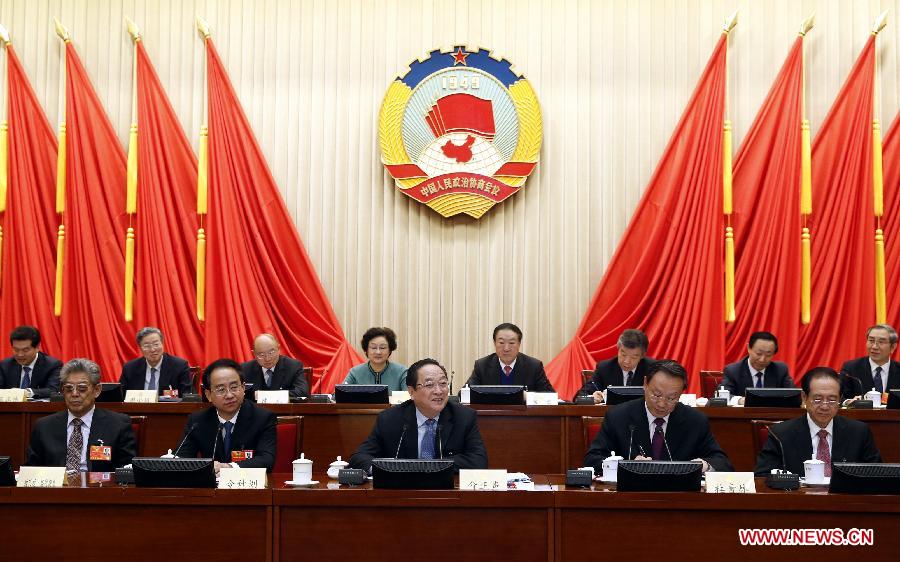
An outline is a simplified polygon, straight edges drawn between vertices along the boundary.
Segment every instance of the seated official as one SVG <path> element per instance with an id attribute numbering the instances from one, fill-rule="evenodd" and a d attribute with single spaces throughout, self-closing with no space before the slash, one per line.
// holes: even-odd
<path id="1" fill-rule="evenodd" d="M 844 398 L 863 395 L 873 389 L 882 393 L 892 389 L 900 389 L 900 362 L 891 359 L 892 354 L 897 349 L 898 335 L 894 328 L 886 324 L 879 324 L 868 328 L 867 333 L 866 344 L 867 356 L 847 361 L 842 365 L 841 372 L 846 376 L 842 392 Z"/>
<path id="2" fill-rule="evenodd" d="M 825 476 L 831 476 L 831 462 L 854 462 L 875 463 L 882 462 L 870 429 L 865 423 L 838 415 L 840 407 L 841 379 L 837 372 L 827 367 L 816 367 L 807 372 L 802 379 L 801 388 L 804 405 L 807 411 L 805 415 L 770 426 L 769 438 L 758 455 L 755 472 L 759 476 L 769 474 L 771 470 L 784 468 L 795 474 L 804 475 L 804 461 L 817 458 L 825 463 Z"/>
<path id="3" fill-rule="evenodd" d="M 210 408 L 192 413 L 189 417 L 184 432 L 183 443 L 176 451 L 176 455 L 183 458 L 214 458 L 216 474 L 224 466 L 251 468 L 266 468 L 270 473 L 274 465 L 276 450 L 276 414 L 244 399 L 244 382 L 240 365 L 231 359 L 218 359 L 207 366 L 203 374 L 203 384 L 206 397 L 212 405 Z"/>
<path id="4" fill-rule="evenodd" d="M 573 398 L 573 401 L 580 396 L 593 395 L 595 405 L 603 401 L 603 391 L 609 386 L 642 386 L 648 369 L 654 360 L 646 356 L 649 342 L 647 337 L 642 331 L 634 329 L 627 329 L 622 332 L 617 342 L 617 356 L 597 363 L 594 373 L 590 380 L 586 382 Z"/>
<path id="5" fill-rule="evenodd" d="M 95 399 L 100 393 L 100 370 L 96 363 L 87 359 L 72 359 L 63 366 L 60 373 L 61 388 L 67 409 L 42 418 L 35 423 L 31 433 L 25 466 L 65 466 L 68 472 L 84 471 L 101 472 L 110 472 L 129 463 L 136 454 L 136 442 L 130 417 L 124 414 L 94 407 Z"/>
<path id="6" fill-rule="evenodd" d="M 737 362 L 727 365 L 724 369 L 724 377 L 722 383 L 725 389 L 729 390 L 732 397 L 736 398 L 735 403 L 743 403 L 742 398 L 747 387 L 760 388 L 796 388 L 785 363 L 773 360 L 773 356 L 778 352 L 778 345 L 776 337 L 768 332 L 755 332 L 750 337 L 748 347 L 748 355 Z"/>
<path id="7" fill-rule="evenodd" d="M 10 339 L 13 355 L 0 361 L 0 388 L 24 388 L 28 398 L 42 399 L 48 398 L 51 393 L 59 392 L 59 373 L 63 362 L 40 351 L 41 336 L 39 331 L 34 326 L 17 326 L 10 334 Z"/>
<path id="8" fill-rule="evenodd" d="M 405 391 L 407 386 L 406 381 L 407 367 L 401 364 L 389 362 L 388 360 L 393 351 L 397 350 L 397 341 L 395 333 L 390 328 L 382 327 L 374 327 L 367 330 L 362 337 L 361 345 L 366 357 L 367 361 L 351 368 L 342 384 L 387 384 L 390 391 Z"/>
<path id="9" fill-rule="evenodd" d="M 371 470 L 371 460 L 375 458 L 432 459 L 437 458 L 452 459 L 456 470 L 463 469 L 485 469 L 488 465 L 487 454 L 478 428 L 476 412 L 468 407 L 449 401 L 449 381 L 446 369 L 433 359 L 422 359 L 412 364 L 409 368 L 407 379 L 411 399 L 379 413 L 371 433 L 350 458 L 350 467 Z"/>
<path id="10" fill-rule="evenodd" d="M 644 400 L 634 400 L 612 407 L 605 417 L 601 429 L 587 451 L 584 464 L 601 471 L 603 460 L 615 453 L 627 459 L 646 460 L 702 461 L 704 473 L 708 470 L 729 471 L 733 470 L 731 463 L 712 435 L 707 417 L 694 409 L 678 402 L 687 384 L 687 374 L 683 366 L 672 360 L 659 360 L 651 366 L 644 381 Z"/>
<path id="11" fill-rule="evenodd" d="M 280 355 L 280 345 L 274 336 L 270 334 L 261 334 L 254 339 L 253 348 L 255 359 L 245 362 L 241 365 L 245 382 L 253 384 L 255 390 L 288 390 L 290 399 L 296 401 L 309 396 L 309 388 L 302 362 L 286 356 Z"/>
<path id="12" fill-rule="evenodd" d="M 158 395 L 162 395 L 167 390 L 176 390 L 179 397 L 192 392 L 191 376 L 188 362 L 182 358 L 165 353 L 163 333 L 156 327 L 144 327 L 136 334 L 136 340 L 142 356 L 128 362 L 123 365 L 119 381 L 122 386 L 123 390 L 156 390 Z"/>
<path id="13" fill-rule="evenodd" d="M 539 392 L 555 392 L 545 373 L 543 364 L 540 360 L 530 357 L 519 351 L 523 335 L 521 330 L 515 325 L 510 323 L 502 323 L 493 330 L 493 340 L 496 352 L 475 361 L 473 371 L 466 385 L 524 385 L 528 391 Z"/>

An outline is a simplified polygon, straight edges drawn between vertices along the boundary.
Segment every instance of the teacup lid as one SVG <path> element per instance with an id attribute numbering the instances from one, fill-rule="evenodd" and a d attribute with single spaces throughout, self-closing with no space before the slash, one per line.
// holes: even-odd
<path id="1" fill-rule="evenodd" d="M 616 454 L 615 451 L 611 451 L 611 455 L 605 460 L 624 460 L 623 457 Z"/>
<path id="2" fill-rule="evenodd" d="M 305 453 L 301 453 L 301 457 L 300 458 L 293 461 L 292 464 L 302 463 L 303 464 L 307 463 L 312 464 L 313 461 L 310 460 L 305 458 Z"/>
<path id="3" fill-rule="evenodd" d="M 820 464 L 824 464 L 824 462 L 818 459 L 812 458 L 813 459 L 806 460 L 805 463 Z"/>
<path id="4" fill-rule="evenodd" d="M 343 461 L 341 456 L 338 456 L 337 459 L 330 464 L 331 467 L 344 467 L 348 465 L 349 464 L 347 461 Z"/>

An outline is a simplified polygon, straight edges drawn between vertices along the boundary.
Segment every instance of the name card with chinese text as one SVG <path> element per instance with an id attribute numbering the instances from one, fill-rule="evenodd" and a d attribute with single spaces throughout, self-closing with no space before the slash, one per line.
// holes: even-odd
<path id="1" fill-rule="evenodd" d="M 722 472 L 710 471 L 705 474 L 706 482 L 706 493 L 756 493 L 754 474 L 753 472 Z"/>
<path id="2" fill-rule="evenodd" d="M 56 487 L 61 487 L 65 484 L 66 472 L 66 467 L 52 467 L 22 466 L 18 474 L 17 487 L 47 488 Z"/>
<path id="3" fill-rule="evenodd" d="M 394 390 L 396 391 L 392 391 L 389 399 L 389 403 L 394 405 L 402 403 L 410 399 L 410 395 L 408 391 L 398 391 Z"/>
<path id="4" fill-rule="evenodd" d="M 228 468 L 224 467 L 220 469 L 218 485 L 218 489 L 265 489 L 266 485 L 266 468 Z"/>
<path id="5" fill-rule="evenodd" d="M 289 391 L 287 390 L 257 390 L 255 393 L 256 402 L 259 404 L 290 404 Z"/>
<path id="6" fill-rule="evenodd" d="M 491 491 L 507 491 L 507 470 L 501 470 L 461 469 L 459 475 L 459 489 L 464 490 Z"/>
<path id="7" fill-rule="evenodd" d="M 0 402 L 26 402 L 26 390 L 21 388 L 11 388 L 9 389 L 0 389 Z"/>
<path id="8" fill-rule="evenodd" d="M 158 403 L 158 392 L 155 390 L 127 390 L 125 397 L 124 402 L 129 403 Z"/>
<path id="9" fill-rule="evenodd" d="M 526 405 L 558 405 L 559 401 L 558 397 L 558 393 L 552 392 L 526 392 Z"/>

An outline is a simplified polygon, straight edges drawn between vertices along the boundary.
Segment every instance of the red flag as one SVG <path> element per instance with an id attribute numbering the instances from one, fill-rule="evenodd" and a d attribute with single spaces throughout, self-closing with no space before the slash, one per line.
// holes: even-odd
<path id="1" fill-rule="evenodd" d="M 726 362 L 735 361 L 747 354 L 747 345 L 751 332 L 762 330 L 773 332 L 779 340 L 778 360 L 788 363 L 793 376 L 800 322 L 800 241 L 801 121 L 803 38 L 798 37 L 735 158 L 733 179 L 736 273 L 735 277 L 736 321 L 726 326 Z"/>
<path id="2" fill-rule="evenodd" d="M 900 127 L 900 113 L 895 117 L 883 142 L 884 192 L 884 216 L 882 220 L 882 225 L 885 235 L 886 288 L 887 300 L 887 322 L 896 328 L 896 324 L 900 315 L 900 241 L 897 236 L 900 232 Z"/>
<path id="3" fill-rule="evenodd" d="M 872 134 L 875 40 L 874 34 L 868 40 L 816 137 L 812 149 L 813 210 L 810 223 L 812 241 L 811 304 L 811 323 L 801 328 L 797 358 L 799 374 L 817 365 L 839 367 L 845 360 L 864 355 L 865 329 L 875 322 L 874 287 L 874 222 L 872 176 Z"/>
<path id="4" fill-rule="evenodd" d="M 41 347 L 44 351 L 57 356 L 61 353 L 61 330 L 59 320 L 54 314 L 55 259 L 58 217 L 55 211 L 55 176 L 57 142 L 52 129 L 43 112 L 12 45 L 7 45 L 8 113 L 9 128 L 8 143 L 8 181 L 7 209 L 3 216 L 3 259 L 0 287 L 0 333 L 4 338 L 18 324 L 32 324 L 40 329 L 42 337 Z"/>
<path id="5" fill-rule="evenodd" d="M 207 39 L 207 52 L 209 135 L 209 209 L 207 259 L 206 356 L 209 361 L 222 355 L 243 359 L 250 358 L 253 337 L 260 332 L 271 332 L 280 340 L 285 354 L 298 358 L 315 369 L 327 369 L 327 377 L 315 383 L 314 388 L 328 391 L 347 374 L 351 365 L 363 361 L 346 340 L 287 210 L 211 39 Z"/>
<path id="6" fill-rule="evenodd" d="M 134 316 L 136 326 L 152 325 L 160 328 L 166 336 L 166 347 L 169 352 L 187 358 L 191 364 L 200 364 L 203 357 L 203 332 L 195 312 L 194 284 L 196 271 L 195 244 L 197 163 L 188 141 L 145 50 L 142 40 L 137 42 L 138 174 L 136 227 L 135 299 Z"/>
<path id="7" fill-rule="evenodd" d="M 62 321 L 63 331 L 63 358 L 88 357 L 100 365 L 104 380 L 118 380 L 123 362 L 135 355 L 134 330 L 124 320 L 124 233 L 127 227 L 125 208 L 126 157 L 73 45 L 66 43 L 66 127 L 67 131 L 66 206 L 64 217 L 66 232 Z"/>
<path id="8" fill-rule="evenodd" d="M 594 369 L 594 361 L 614 355 L 616 342 L 623 329 L 636 328 L 644 330 L 650 341 L 649 355 L 676 359 L 688 369 L 691 392 L 699 391 L 698 369 L 721 364 L 724 353 L 724 294 L 723 290 L 724 222 L 722 210 L 722 148 L 727 35 L 722 34 L 636 211 L 572 341 L 546 366 L 548 376 L 561 396 L 572 396 L 580 386 L 580 369 Z"/>

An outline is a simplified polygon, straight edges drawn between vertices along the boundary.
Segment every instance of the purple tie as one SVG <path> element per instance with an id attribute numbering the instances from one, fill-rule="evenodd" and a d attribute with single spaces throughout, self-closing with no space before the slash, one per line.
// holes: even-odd
<path id="1" fill-rule="evenodd" d="M 664 435 L 662 427 L 665 422 L 664 418 L 657 418 L 654 420 L 655 428 L 651 445 L 651 452 L 653 460 L 663 460 L 664 442 Z"/>

